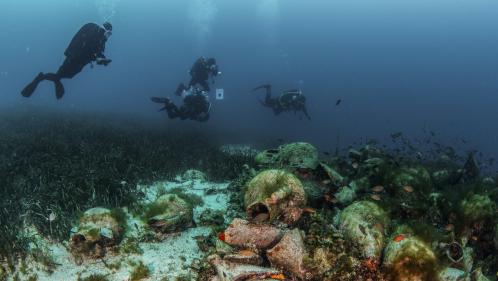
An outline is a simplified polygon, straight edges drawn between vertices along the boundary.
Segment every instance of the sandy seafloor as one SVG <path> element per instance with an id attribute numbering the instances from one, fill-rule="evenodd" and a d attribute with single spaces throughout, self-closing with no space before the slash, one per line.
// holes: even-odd
<path id="1" fill-rule="evenodd" d="M 131 271 L 137 263 L 141 262 L 149 268 L 151 273 L 149 277 L 142 280 L 174 280 L 180 276 L 196 279 L 191 267 L 193 263 L 198 263 L 206 255 L 198 247 L 195 237 L 211 235 L 211 229 L 206 226 L 188 228 L 182 232 L 171 234 L 161 241 L 139 243 L 139 247 L 143 250 L 143 254 L 114 254 L 110 252 L 102 259 L 93 260 L 77 261 L 69 251 L 66 245 L 50 243 L 49 241 L 43 240 L 52 255 L 57 266 L 52 273 L 47 272 L 42 265 L 29 261 L 24 268 L 28 270 L 23 273 L 18 272 L 21 280 L 29 280 L 29 277 L 36 276 L 39 281 L 51 280 L 56 281 L 70 281 L 88 277 L 93 274 L 105 274 L 108 280 L 124 281 L 129 280 Z M 194 194 L 203 198 L 203 204 L 195 207 L 193 212 L 194 222 L 198 222 L 200 214 L 209 209 L 226 212 L 228 204 L 228 183 L 214 183 L 194 180 L 172 182 L 157 182 L 153 185 L 137 187 L 144 193 L 144 201 L 150 202 L 157 198 L 158 193 L 180 187 L 185 194 Z M 137 236 L 144 226 L 143 222 L 129 215 L 128 223 L 129 227 L 125 238 Z M 107 265 L 118 264 L 122 265 L 117 269 L 109 269 Z"/>

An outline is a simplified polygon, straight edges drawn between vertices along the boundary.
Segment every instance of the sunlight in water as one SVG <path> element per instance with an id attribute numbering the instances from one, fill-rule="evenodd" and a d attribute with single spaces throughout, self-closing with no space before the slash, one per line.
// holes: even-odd
<path id="1" fill-rule="evenodd" d="M 95 4 L 99 12 L 100 17 L 102 22 L 108 21 L 112 20 L 112 19 L 116 13 L 116 8 L 121 0 L 95 0 Z"/>
<path id="2" fill-rule="evenodd" d="M 280 11 L 279 13 L 280 7 L 280 0 L 259 0 L 257 6 L 257 15 L 259 19 L 260 17 L 260 21 L 264 26 L 264 28 L 267 32 L 267 39 L 271 45 L 275 45 L 277 40 L 276 36 L 277 30 L 277 24 L 279 17 Z"/>
<path id="3" fill-rule="evenodd" d="M 189 20 L 196 31 L 197 35 L 197 44 L 198 48 L 202 50 L 204 47 L 207 39 L 212 31 L 212 26 L 215 19 L 218 13 L 218 9 L 214 0 L 193 0 L 189 8 Z"/>

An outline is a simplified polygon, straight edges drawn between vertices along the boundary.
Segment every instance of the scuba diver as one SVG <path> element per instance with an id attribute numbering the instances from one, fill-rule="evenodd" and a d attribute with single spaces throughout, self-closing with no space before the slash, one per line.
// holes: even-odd
<path id="1" fill-rule="evenodd" d="M 151 100 L 156 103 L 161 103 L 165 106 L 158 111 L 165 111 L 166 109 L 169 119 L 179 118 L 182 120 L 188 119 L 196 121 L 203 122 L 208 120 L 210 116 L 209 114 L 211 105 L 207 92 L 197 87 L 192 86 L 187 89 L 182 90 L 180 93 L 176 92 L 174 93 L 182 97 L 183 101 L 183 105 L 179 107 L 174 104 L 169 98 L 152 97 Z"/>
<path id="2" fill-rule="evenodd" d="M 189 87 L 194 86 L 198 84 L 202 87 L 203 90 L 209 92 L 210 90 L 208 80 L 210 75 L 214 84 L 214 77 L 215 77 L 221 74 L 216 63 L 216 59 L 212 58 L 206 59 L 205 57 L 201 57 L 195 62 L 190 71 L 191 79 L 187 88 L 182 82 L 178 87 L 177 92 L 181 93 L 183 90 L 187 90 Z"/>
<path id="3" fill-rule="evenodd" d="M 80 73 L 87 64 L 91 63 L 93 68 L 93 62 L 99 65 L 107 66 L 112 60 L 107 58 L 104 54 L 105 49 L 105 45 L 109 37 L 112 33 L 112 26 L 109 22 L 105 22 L 102 26 L 92 23 L 85 24 L 76 34 L 71 41 L 64 53 L 66 57 L 63 63 L 56 73 L 39 73 L 32 82 L 27 85 L 21 92 L 22 96 L 26 97 L 30 97 L 36 89 L 39 83 L 45 80 L 54 81 L 56 98 L 61 100 L 65 91 L 60 79 L 72 79 L 76 74 Z"/>
<path id="4" fill-rule="evenodd" d="M 306 99 L 301 90 L 294 89 L 288 90 L 283 91 L 279 98 L 275 98 L 271 97 L 271 85 L 267 84 L 265 85 L 259 86 L 253 89 L 254 92 L 260 89 L 265 89 L 266 93 L 265 100 L 259 102 L 264 106 L 272 108 L 275 115 L 278 115 L 283 112 L 292 111 L 295 113 L 301 110 L 305 116 L 310 120 L 312 120 L 308 113 L 306 107 Z"/>

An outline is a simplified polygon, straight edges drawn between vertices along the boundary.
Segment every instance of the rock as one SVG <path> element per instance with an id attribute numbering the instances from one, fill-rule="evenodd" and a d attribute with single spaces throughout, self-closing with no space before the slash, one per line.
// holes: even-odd
<path id="1" fill-rule="evenodd" d="M 74 229 L 75 233 L 71 237 L 71 247 L 77 254 L 87 254 L 96 257 L 102 257 L 105 253 L 105 247 L 112 246 L 119 243 L 123 235 L 125 222 L 120 220 L 125 219 L 108 209 L 104 208 L 93 208 L 86 211 L 80 219 L 78 227 Z"/>
<path id="2" fill-rule="evenodd" d="M 360 192 L 366 190 L 369 186 L 369 182 L 368 178 L 364 178 L 357 179 L 352 181 L 348 186 L 344 186 L 340 188 L 339 189 L 334 195 L 334 196 L 338 201 L 340 203 L 345 205 L 349 204 L 355 200 L 357 196 L 358 192 Z"/>
<path id="3" fill-rule="evenodd" d="M 199 181 L 203 182 L 207 180 L 207 176 L 202 172 L 198 170 L 192 169 L 186 171 L 181 175 L 180 180 L 183 181 Z"/>
<path id="4" fill-rule="evenodd" d="M 255 224 L 241 219 L 235 218 L 224 232 L 222 240 L 232 246 L 245 247 L 259 249 L 266 249 L 276 244 L 281 238 L 283 234 L 281 230 L 273 226 L 262 224 Z"/>
<path id="5" fill-rule="evenodd" d="M 335 198 L 337 199 L 338 203 L 345 205 L 349 204 L 353 202 L 357 195 L 356 193 L 351 187 L 347 186 L 344 186 L 340 188 L 339 189 L 334 195 Z"/>
<path id="6" fill-rule="evenodd" d="M 281 145 L 278 149 L 271 149 L 258 153 L 255 158 L 256 163 L 261 167 L 266 168 L 274 168 L 297 169 L 308 169 L 312 170 L 316 169 L 319 163 L 318 158 L 318 152 L 316 148 L 309 143 L 297 142 L 298 143 L 293 143 Z"/>
<path id="7" fill-rule="evenodd" d="M 281 168 L 289 168 L 308 169 L 312 170 L 316 169 L 319 163 L 318 158 L 318 152 L 316 148 L 312 145 L 308 143 L 300 142 L 292 143 L 283 145 L 279 147 L 278 161 Z"/>
<path id="8" fill-rule="evenodd" d="M 495 250 L 497 250 L 498 252 L 498 224 L 496 224 L 495 227 L 494 239 L 493 239 Z"/>
<path id="9" fill-rule="evenodd" d="M 230 156 L 254 157 L 260 152 L 254 148 L 247 144 L 226 144 L 221 146 L 220 146 L 219 150 L 223 153 L 224 153 Z"/>
<path id="10" fill-rule="evenodd" d="M 393 280 L 408 281 L 437 280 L 437 258 L 430 246 L 417 237 L 415 236 L 408 236 L 403 238 L 393 239 L 388 243 L 385 249 L 383 265 L 391 272 Z"/>
<path id="11" fill-rule="evenodd" d="M 344 184 L 345 178 L 334 169 L 324 163 L 319 163 L 319 165 L 317 169 L 319 171 L 323 171 L 323 172 L 331 182 L 334 186 L 340 186 Z"/>
<path id="12" fill-rule="evenodd" d="M 259 167 L 268 168 L 274 167 L 277 164 L 279 151 L 278 149 L 268 149 L 270 150 L 265 150 L 259 153 L 255 156 L 255 161 L 256 163 Z"/>
<path id="13" fill-rule="evenodd" d="M 465 272 L 461 270 L 453 268 L 446 268 L 440 272 L 439 277 L 440 281 L 471 281 L 466 278 L 464 279 Z"/>
<path id="14" fill-rule="evenodd" d="M 479 176 L 480 172 L 480 169 L 478 164 L 474 156 L 474 153 L 469 153 L 469 154 L 463 168 L 463 175 L 462 179 L 465 181 L 470 181 L 475 179 Z"/>
<path id="15" fill-rule="evenodd" d="M 287 272 L 291 273 L 295 276 L 301 279 L 305 279 L 306 277 L 307 271 L 304 267 L 303 260 L 306 255 L 306 251 L 302 235 L 299 229 L 293 229 L 285 234 L 280 242 L 272 248 L 267 251 L 267 257 L 270 262 L 274 267 L 283 269 Z"/>
<path id="16" fill-rule="evenodd" d="M 145 211 L 144 218 L 148 225 L 157 232 L 165 233 L 182 230 L 192 225 L 193 218 L 192 220 L 193 207 L 186 201 L 175 194 L 164 194 L 155 201 L 147 206 Z"/>
<path id="17" fill-rule="evenodd" d="M 250 181 L 246 184 L 246 191 L 244 201 L 248 218 L 255 221 L 261 222 L 265 221 L 272 222 L 278 220 L 288 224 L 293 224 L 301 217 L 302 209 L 306 204 L 306 197 L 304 189 L 299 179 L 292 174 L 282 170 L 265 170 L 257 175 Z"/>
<path id="18" fill-rule="evenodd" d="M 308 180 L 301 180 L 306 196 L 306 201 L 309 207 L 310 206 L 315 206 L 319 207 L 322 204 L 323 200 L 323 196 L 326 190 L 325 188 L 319 185 L 316 181 Z"/>
<path id="19" fill-rule="evenodd" d="M 388 227 L 389 219 L 387 213 L 375 203 L 370 201 L 359 201 L 350 205 L 341 212 L 339 218 L 339 227 L 346 239 L 355 243 L 363 258 L 370 259 L 377 261 L 380 259 L 381 253 L 384 246 L 384 229 Z"/>
<path id="20" fill-rule="evenodd" d="M 402 189 L 406 186 L 411 186 L 414 190 L 419 191 L 426 194 L 430 192 L 432 185 L 431 178 L 429 172 L 425 168 L 420 166 L 414 167 L 406 167 L 400 168 L 395 170 L 390 173 L 388 182 L 395 188 L 395 191 L 405 195 L 405 193 Z"/>
<path id="21" fill-rule="evenodd" d="M 213 255 L 208 257 L 209 262 L 216 270 L 216 279 L 211 280 L 225 281 L 258 280 L 263 280 L 267 277 L 270 281 L 272 275 L 276 275 L 280 273 L 278 270 L 272 268 L 268 268 L 252 265 L 240 264 L 227 261 L 221 259 L 218 255 Z"/>
<path id="22" fill-rule="evenodd" d="M 485 195 L 475 194 L 463 200 L 460 205 L 462 214 L 465 221 L 468 225 L 478 222 L 480 222 L 492 219 L 494 216 L 496 208 L 496 204 L 493 202 L 489 196 Z"/>

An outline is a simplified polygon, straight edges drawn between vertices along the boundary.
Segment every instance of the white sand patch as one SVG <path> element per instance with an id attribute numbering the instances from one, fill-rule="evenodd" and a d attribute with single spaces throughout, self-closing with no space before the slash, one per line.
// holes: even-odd
<path id="1" fill-rule="evenodd" d="M 195 237 L 212 235 L 210 227 L 197 227 L 187 229 L 182 232 L 170 235 L 160 242 L 142 242 L 138 243 L 144 254 L 118 254 L 108 253 L 103 259 L 93 260 L 88 260 L 77 262 L 66 246 L 53 243 L 44 239 L 40 238 L 37 244 L 42 244 L 48 254 L 57 265 L 52 273 L 47 273 L 39 262 L 30 259 L 23 270 L 18 269 L 17 273 L 21 280 L 28 280 L 29 277 L 36 276 L 38 281 L 77 281 L 79 277 L 83 280 L 93 274 L 105 275 L 109 281 L 125 281 L 130 280 L 130 273 L 138 263 L 142 263 L 150 269 L 150 277 L 142 280 L 172 280 L 179 276 L 194 278 L 191 267 L 193 263 L 197 263 L 204 258 L 205 254 L 199 249 Z M 207 210 L 226 212 L 228 199 L 227 188 L 229 183 L 220 183 L 202 182 L 198 180 L 193 180 L 182 182 L 159 182 L 149 186 L 138 186 L 144 194 L 144 203 L 152 202 L 159 196 L 174 189 L 181 189 L 182 193 L 196 195 L 202 198 L 203 204 L 194 208 L 194 221 L 198 224 L 200 215 Z M 139 237 L 146 226 L 140 219 L 129 214 L 128 225 L 128 230 L 124 237 L 128 238 Z M 14 280 L 13 276 L 7 280 Z"/>

